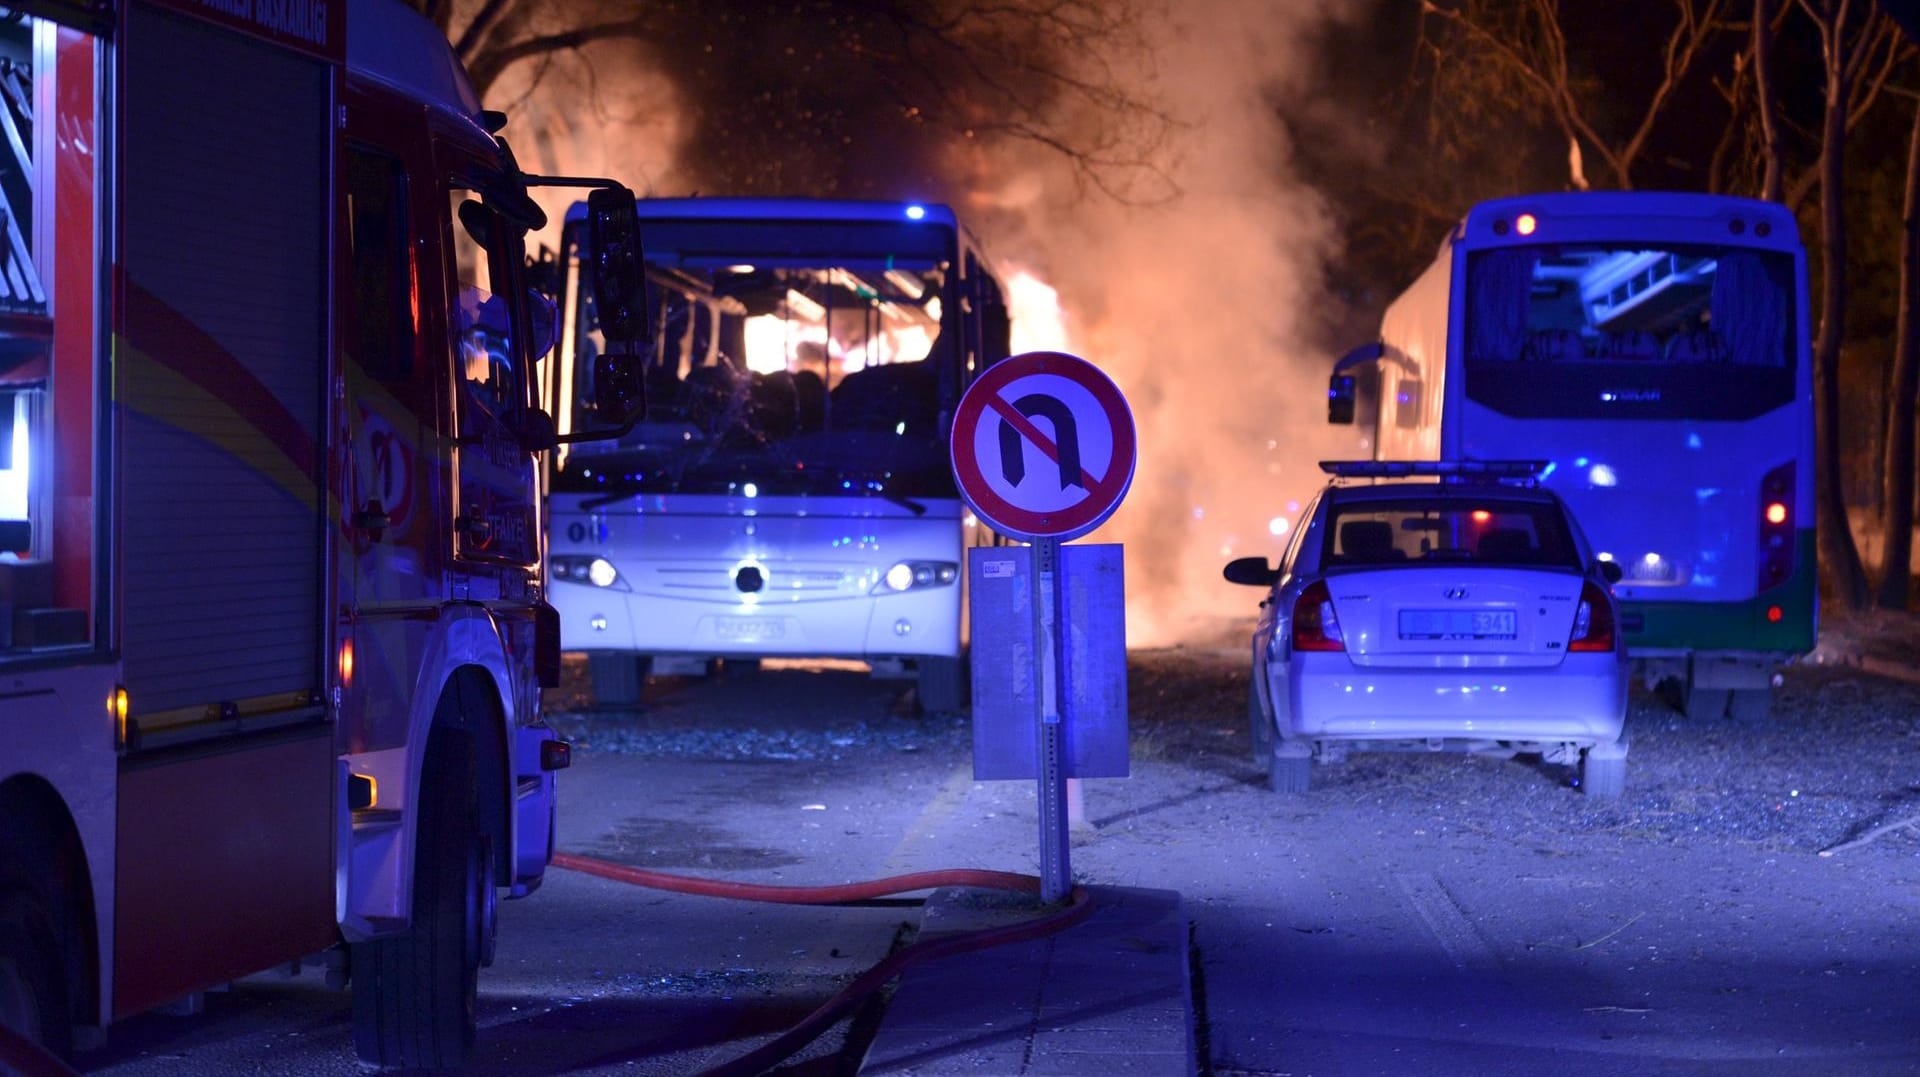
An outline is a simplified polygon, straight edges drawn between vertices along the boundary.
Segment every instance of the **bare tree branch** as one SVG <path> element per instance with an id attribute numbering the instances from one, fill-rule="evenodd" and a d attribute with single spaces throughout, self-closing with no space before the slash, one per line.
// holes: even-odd
<path id="1" fill-rule="evenodd" d="M 531 37 L 487 51 L 475 58 L 469 66 L 469 76 L 478 92 L 484 97 L 486 91 L 509 66 L 522 60 L 554 52 L 575 51 L 592 42 L 622 38 L 645 39 L 653 25 L 645 16 L 581 27 L 576 29 Z"/>
<path id="2" fill-rule="evenodd" d="M 1761 130 L 1763 170 L 1760 192 L 1762 198 L 1778 201 L 1782 198 L 1783 149 L 1780 135 L 1773 60 L 1773 43 L 1778 31 L 1777 17 L 1772 9 L 1775 0 L 1754 0 L 1754 11 L 1751 47 L 1755 80 L 1755 97 Z"/>
<path id="3" fill-rule="evenodd" d="M 1709 41 L 1721 31 L 1727 0 L 1673 0 L 1676 17 L 1661 47 L 1660 77 L 1637 121 L 1623 138 L 1608 139 L 1592 118 L 1593 108 L 1583 103 L 1572 74 L 1568 42 L 1555 0 L 1531 0 L 1526 9 L 1530 16 L 1510 32 L 1502 32 L 1472 6 L 1445 7 L 1435 0 L 1421 0 L 1423 13 L 1443 20 L 1530 86 L 1548 108 L 1570 143 L 1591 149 L 1607 166 L 1619 187 L 1633 186 L 1633 169 L 1672 100 L 1674 93 L 1696 64 Z"/>
<path id="4" fill-rule="evenodd" d="M 502 12 L 513 0 L 486 0 L 481 9 L 476 13 L 453 46 L 456 55 L 464 65 L 471 61 L 481 42 L 493 29 Z"/>

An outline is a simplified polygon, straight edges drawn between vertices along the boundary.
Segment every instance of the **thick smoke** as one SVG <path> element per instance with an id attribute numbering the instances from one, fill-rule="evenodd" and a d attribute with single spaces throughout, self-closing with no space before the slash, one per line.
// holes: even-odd
<path id="1" fill-rule="evenodd" d="M 1178 122 L 1168 173 L 1180 192 L 1162 203 L 1137 207 L 1085 196 L 1062 161 L 1036 150 L 1007 151 L 1000 173 L 1015 178 L 980 193 L 989 242 L 999 260 L 1029 267 L 1059 290 L 1070 346 L 1105 369 L 1128 395 L 1142 448 L 1132 492 L 1118 514 L 1088 540 L 1125 542 L 1130 643 L 1148 646 L 1218 638 L 1225 624 L 1242 625 L 1257 603 L 1256 591 L 1224 583 L 1220 569 L 1231 556 L 1278 557 L 1301 504 L 1322 480 L 1315 461 L 1358 452 L 1351 429 L 1327 426 L 1324 391 L 1334 355 L 1354 341 L 1333 340 L 1321 272 L 1338 242 L 1324 200 L 1290 173 L 1289 150 L 1277 109 L 1302 88 L 1316 31 L 1338 13 L 1310 3 L 1262 4 L 1233 0 L 1197 0 L 1173 6 L 1153 46 L 1157 93 Z"/>
<path id="2" fill-rule="evenodd" d="M 613 40 L 511 66 L 488 94 L 487 106 L 508 111 L 509 125 L 504 131 L 525 171 L 542 174 L 606 176 L 622 181 L 641 195 L 683 193 L 671 189 L 677 152 L 698 115 L 643 48 L 630 40 Z M 551 221 L 538 239 L 556 248 L 560 223 L 569 205 L 585 196 L 581 190 L 549 187 L 533 191 Z"/>
<path id="3" fill-rule="evenodd" d="M 1294 175 L 1279 110 L 1305 96 L 1320 32 L 1361 0 L 1181 0 L 1157 12 L 1147 65 L 1136 73 L 1177 122 L 1161 163 L 1177 194 L 1131 205 L 1090 190 L 1061 155 L 1030 144 L 960 147 L 975 192 L 957 206 L 1004 271 L 1028 270 L 1058 290 L 1067 347 L 1103 367 L 1128 395 L 1139 430 L 1141 454 L 1131 494 L 1114 518 L 1086 541 L 1125 542 L 1130 643 L 1160 645 L 1238 635 L 1256 606 L 1257 592 L 1223 582 L 1220 569 L 1231 556 L 1277 557 L 1298 509 L 1321 480 L 1316 460 L 1360 453 L 1351 430 L 1325 422 L 1325 387 L 1333 356 L 1358 341 L 1339 338 L 1321 276 L 1338 240 L 1323 198 Z M 722 193 L 681 174 L 676 157 L 703 113 L 631 43 L 609 42 L 541 68 L 523 63 L 490 92 L 489 105 L 509 108 L 526 168 L 614 175 L 645 194 Z M 555 213 L 576 195 L 563 191 L 542 200 Z M 1138 66 L 1138 56 L 1101 60 Z"/>

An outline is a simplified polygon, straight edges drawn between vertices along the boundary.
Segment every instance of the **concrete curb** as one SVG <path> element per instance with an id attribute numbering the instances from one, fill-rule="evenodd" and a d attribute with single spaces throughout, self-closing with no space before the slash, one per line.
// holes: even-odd
<path id="1" fill-rule="evenodd" d="M 935 1077 L 954 1074 L 999 1077 L 1130 1077 L 1189 1077 L 1196 1072 L 1192 994 L 1189 980 L 1188 925 L 1177 891 L 1095 886 L 1088 888 L 1094 908 L 1087 922 L 1050 937 L 941 959 L 908 971 L 886 1010 L 860 1070 L 862 1077 Z M 1032 897 L 950 887 L 932 893 L 923 912 L 920 938 L 1000 926 L 1034 916 Z"/>

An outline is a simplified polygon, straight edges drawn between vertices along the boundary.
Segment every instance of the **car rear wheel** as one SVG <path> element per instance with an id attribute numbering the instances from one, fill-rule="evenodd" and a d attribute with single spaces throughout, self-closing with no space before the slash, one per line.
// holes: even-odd
<path id="1" fill-rule="evenodd" d="M 602 707 L 630 707 L 640 703 L 642 692 L 652 664 L 647 656 L 626 652 L 591 652 L 588 656 L 589 677 L 596 705 Z"/>
<path id="2" fill-rule="evenodd" d="M 1258 692 L 1257 671 L 1249 681 L 1248 704 L 1248 716 L 1252 759 L 1256 766 L 1270 761 L 1274 742 L 1274 729 L 1261 704 Z"/>
<path id="3" fill-rule="evenodd" d="M 1306 793 L 1309 789 L 1313 759 L 1310 752 L 1302 752 L 1296 747 L 1285 742 L 1276 742 L 1268 755 L 1268 784 L 1271 791 L 1277 794 L 1290 795 Z"/>
<path id="4" fill-rule="evenodd" d="M 1626 764 L 1626 755 L 1612 753 L 1596 754 L 1595 748 L 1584 751 L 1581 766 L 1581 789 L 1586 796 L 1604 799 L 1618 798 L 1624 791 Z"/>

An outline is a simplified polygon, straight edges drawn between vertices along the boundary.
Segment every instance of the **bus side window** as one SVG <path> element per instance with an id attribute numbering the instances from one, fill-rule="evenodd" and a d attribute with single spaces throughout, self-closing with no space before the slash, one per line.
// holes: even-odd
<path id="1" fill-rule="evenodd" d="M 1398 382 L 1395 392 L 1396 424 L 1400 429 L 1414 429 L 1420 426 L 1422 414 L 1422 382 L 1416 379 L 1404 378 Z"/>

